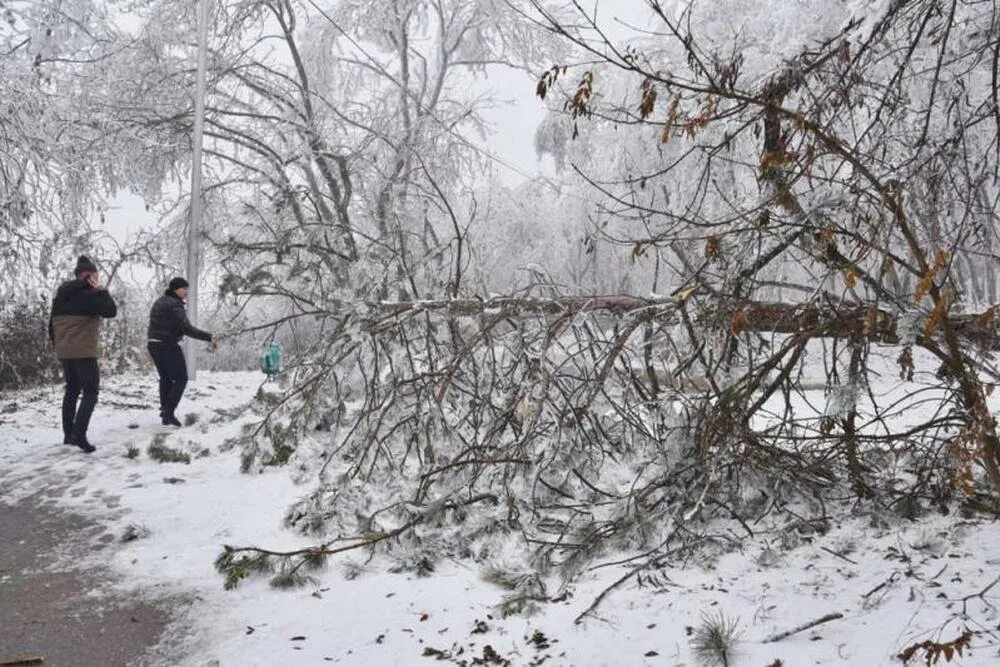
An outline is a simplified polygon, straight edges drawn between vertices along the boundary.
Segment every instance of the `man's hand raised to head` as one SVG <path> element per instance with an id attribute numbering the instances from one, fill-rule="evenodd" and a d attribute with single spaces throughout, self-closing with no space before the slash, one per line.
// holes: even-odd
<path id="1" fill-rule="evenodd" d="M 95 273 L 91 273 L 86 276 L 86 281 L 90 288 L 96 291 L 101 291 L 105 289 L 103 285 L 100 282 L 99 276 Z"/>

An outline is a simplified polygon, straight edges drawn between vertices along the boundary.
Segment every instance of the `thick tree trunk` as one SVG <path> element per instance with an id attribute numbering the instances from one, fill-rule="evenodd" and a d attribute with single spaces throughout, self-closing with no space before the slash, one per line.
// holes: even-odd
<path id="1" fill-rule="evenodd" d="M 692 320 L 702 325 L 730 328 L 737 332 L 800 334 L 815 338 L 862 339 L 885 344 L 900 344 L 906 332 L 900 331 L 901 319 L 898 315 L 870 304 L 854 303 L 826 306 L 803 304 L 750 301 L 720 305 L 703 311 L 689 307 Z M 642 316 L 653 321 L 671 321 L 676 317 L 681 300 L 674 298 L 647 299 L 633 296 L 616 295 L 548 298 L 499 297 L 487 300 L 473 299 L 448 299 L 394 302 L 387 301 L 368 303 L 366 317 L 372 327 L 388 318 L 435 311 L 450 317 L 473 317 L 505 313 L 512 317 L 530 314 L 559 316 L 598 312 L 617 317 Z M 1000 350 L 1000 335 L 996 315 L 999 308 L 995 306 L 981 313 L 953 314 L 946 319 L 960 340 L 990 350 Z M 917 333 L 917 343 L 921 344 L 924 334 L 922 325 Z"/>

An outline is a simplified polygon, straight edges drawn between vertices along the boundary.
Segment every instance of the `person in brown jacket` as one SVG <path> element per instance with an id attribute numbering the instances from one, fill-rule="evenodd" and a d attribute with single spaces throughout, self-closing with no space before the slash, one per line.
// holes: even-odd
<path id="1" fill-rule="evenodd" d="M 99 339 L 101 319 L 116 317 L 117 307 L 112 297 L 100 282 L 96 265 L 87 256 L 80 256 L 75 268 L 75 278 L 62 284 L 53 299 L 49 328 L 49 335 L 55 346 L 56 355 L 62 365 L 66 384 L 62 407 L 62 422 L 65 444 L 75 445 L 88 454 L 96 450 L 86 436 L 97 400 L 99 388 Z"/>

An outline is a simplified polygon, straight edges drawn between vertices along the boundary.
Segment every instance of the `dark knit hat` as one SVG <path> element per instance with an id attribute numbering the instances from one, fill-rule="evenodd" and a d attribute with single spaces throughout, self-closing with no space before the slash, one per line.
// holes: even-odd
<path id="1" fill-rule="evenodd" d="M 168 286 L 168 290 L 172 292 L 178 289 L 182 288 L 189 287 L 189 283 L 185 279 L 181 277 L 175 277 L 170 281 Z"/>
<path id="2" fill-rule="evenodd" d="M 86 256 L 82 255 L 78 258 L 74 273 L 77 276 L 85 272 L 97 272 L 98 270 L 94 262 Z"/>

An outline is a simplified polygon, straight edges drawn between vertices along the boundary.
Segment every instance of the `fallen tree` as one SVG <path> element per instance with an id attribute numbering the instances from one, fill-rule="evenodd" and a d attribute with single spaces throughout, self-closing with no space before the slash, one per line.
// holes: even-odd
<path id="1" fill-rule="evenodd" d="M 995 511 L 1000 484 L 1000 445 L 992 412 L 997 308 L 962 313 L 963 303 L 995 303 L 990 280 L 998 150 L 980 155 L 996 141 L 990 100 L 934 96 L 921 108 L 906 103 L 951 80 L 986 81 L 994 45 L 988 38 L 994 17 L 982 7 L 962 6 L 962 16 L 942 17 L 935 2 L 888 3 L 862 18 L 849 17 L 786 56 L 746 73 L 745 49 L 726 51 L 650 0 L 667 39 L 621 50 L 579 4 L 577 23 L 538 8 L 537 22 L 579 49 L 581 64 L 546 69 L 537 90 L 574 136 L 541 137 L 539 143 L 562 151 L 591 196 L 601 197 L 584 244 L 646 269 L 643 292 L 670 296 L 561 296 L 555 280 L 528 285 L 517 296 L 479 299 L 463 280 L 468 239 L 450 194 L 430 184 L 434 205 L 455 233 L 427 250 L 424 265 L 400 254 L 403 276 L 356 258 L 329 275 L 304 231 L 260 225 L 233 252 L 253 267 L 227 280 L 227 292 L 238 298 L 267 298 L 286 305 L 282 316 L 259 326 L 277 331 L 301 325 L 299 354 L 280 391 L 260 394 L 261 420 L 237 440 L 246 470 L 285 463 L 314 486 L 287 511 L 286 524 L 314 542 L 304 549 L 228 546 L 216 564 L 232 585 L 251 573 L 269 572 L 278 586 L 302 582 L 331 556 L 377 550 L 395 568 L 426 574 L 444 556 L 476 561 L 522 603 L 545 601 L 549 577 L 569 581 L 591 567 L 629 564 L 629 577 L 696 553 L 707 557 L 739 546 L 744 537 L 767 531 L 779 541 L 824 532 L 835 509 L 914 518 L 932 510 Z M 366 286 L 398 279 L 398 301 Z M 437 281 L 426 277 L 430 265 L 442 269 Z"/>
<path id="2" fill-rule="evenodd" d="M 945 328 L 943 323 L 965 342 L 986 350 L 1000 350 L 1000 328 L 997 321 L 1000 304 L 980 312 L 940 315 L 932 311 L 913 310 L 901 312 L 871 303 L 844 301 L 835 302 L 831 297 L 826 304 L 810 302 L 800 303 L 713 300 L 711 309 L 702 311 L 697 318 L 698 324 L 710 327 L 728 323 L 735 334 L 744 333 L 796 334 L 809 332 L 813 337 L 848 339 L 862 337 L 874 343 L 891 344 L 911 344 L 925 340 L 930 344 L 936 333 Z M 390 302 L 369 302 L 358 308 L 343 302 L 333 304 L 330 313 L 359 317 L 367 331 L 376 331 L 386 322 L 397 316 L 413 317 L 429 312 L 453 318 L 488 316 L 511 318 L 534 314 L 562 317 L 588 313 L 605 313 L 618 318 L 637 317 L 653 321 L 676 321 L 678 311 L 692 295 L 690 291 L 682 297 L 643 297 L 628 295 L 602 295 L 544 298 L 512 297 L 495 297 L 487 299 L 448 299 Z M 270 328 L 273 322 L 258 327 Z"/>
<path id="3" fill-rule="evenodd" d="M 288 526 L 319 536 L 338 524 L 337 538 L 304 549 L 280 552 L 254 547 L 227 547 L 217 565 L 233 586 L 251 572 L 271 571 L 278 586 L 308 580 L 308 571 L 332 555 L 384 546 L 400 567 L 425 569 L 444 553 L 476 553 L 485 564 L 503 535 L 519 534 L 542 572 L 560 571 L 570 577 L 598 554 L 625 547 L 659 553 L 658 537 L 668 533 L 671 546 L 703 544 L 698 527 L 708 517 L 736 524 L 743 532 L 777 508 L 842 494 L 841 479 L 859 496 L 907 512 L 951 499 L 955 490 L 981 503 L 972 463 L 988 466 L 987 451 L 972 438 L 977 422 L 961 409 L 960 386 L 934 368 L 921 374 L 942 390 L 919 425 L 896 423 L 895 413 L 921 405 L 872 401 L 867 412 L 860 407 L 870 372 L 886 372 L 858 362 L 878 343 L 899 357 L 899 374 L 914 379 L 913 345 L 947 366 L 937 331 L 920 318 L 853 303 L 827 306 L 745 302 L 725 309 L 689 293 L 680 297 L 646 299 L 623 296 L 553 299 L 436 300 L 419 302 L 379 302 L 327 315 L 336 325 L 290 374 L 284 392 L 262 396 L 265 415 L 240 441 L 246 470 L 283 460 L 322 479 L 316 490 L 288 511 Z M 991 311 L 952 316 L 952 328 L 966 337 L 965 354 L 982 362 L 977 346 L 994 349 L 997 334 Z M 825 379 L 826 410 L 795 415 L 793 406 L 806 391 L 801 371 L 811 343 L 814 362 L 833 364 Z M 701 378 L 701 391 L 678 391 L 666 378 Z M 490 500 L 474 510 L 468 499 Z"/>

